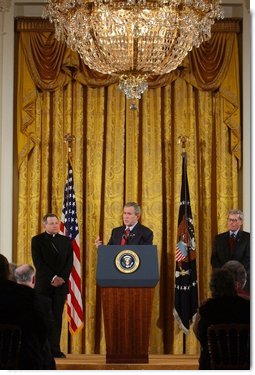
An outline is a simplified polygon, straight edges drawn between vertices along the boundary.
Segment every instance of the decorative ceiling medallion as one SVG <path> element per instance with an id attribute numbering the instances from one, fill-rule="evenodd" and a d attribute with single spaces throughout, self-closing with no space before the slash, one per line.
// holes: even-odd
<path id="1" fill-rule="evenodd" d="M 0 12 L 5 12 L 9 11 L 9 10 L 11 6 L 11 0 L 0 0 Z"/>
<path id="2" fill-rule="evenodd" d="M 123 273 L 131 273 L 135 272 L 138 268 L 140 263 L 140 259 L 138 255 L 133 251 L 131 250 L 125 249 L 118 254 L 115 259 L 115 264 L 118 270 Z"/>

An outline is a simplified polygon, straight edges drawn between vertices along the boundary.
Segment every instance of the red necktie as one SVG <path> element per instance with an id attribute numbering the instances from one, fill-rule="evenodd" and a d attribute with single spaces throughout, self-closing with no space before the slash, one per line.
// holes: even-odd
<path id="1" fill-rule="evenodd" d="M 125 234 L 122 236 L 121 240 L 121 244 L 122 246 L 126 244 L 130 233 L 130 228 L 128 228 L 125 230 Z"/>
<path id="2" fill-rule="evenodd" d="M 233 250 L 235 243 L 235 239 L 236 241 L 235 236 L 235 235 L 236 234 L 232 233 L 229 239 L 229 255 L 231 256 L 233 252 Z"/>

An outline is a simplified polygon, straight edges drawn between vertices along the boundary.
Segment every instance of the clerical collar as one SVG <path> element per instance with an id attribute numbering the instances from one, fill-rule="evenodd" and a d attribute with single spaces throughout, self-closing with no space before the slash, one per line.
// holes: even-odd
<path id="1" fill-rule="evenodd" d="M 51 234 L 45 231 L 45 234 L 50 237 L 54 237 L 53 238 L 55 237 L 57 233 Z"/>

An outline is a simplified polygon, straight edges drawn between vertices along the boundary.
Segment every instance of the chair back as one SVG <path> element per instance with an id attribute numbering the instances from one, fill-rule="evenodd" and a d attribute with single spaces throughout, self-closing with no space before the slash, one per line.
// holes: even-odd
<path id="1" fill-rule="evenodd" d="M 19 326 L 7 324 L 0 324 L 0 370 L 14 369 L 19 369 L 19 361 L 21 342 L 21 329 Z"/>
<path id="2" fill-rule="evenodd" d="M 250 324 L 219 324 L 215 325 L 212 325 L 207 329 L 208 347 L 211 365 L 211 369 L 229 370 L 246 369 L 250 369 Z"/>

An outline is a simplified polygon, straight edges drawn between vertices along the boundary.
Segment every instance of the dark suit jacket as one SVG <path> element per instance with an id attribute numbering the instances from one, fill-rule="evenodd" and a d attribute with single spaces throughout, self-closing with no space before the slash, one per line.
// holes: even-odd
<path id="1" fill-rule="evenodd" d="M 42 352 L 47 335 L 47 325 L 44 314 L 36 300 L 36 291 L 28 286 L 20 285 L 15 282 L 7 280 L 0 280 L 0 320 L 1 324 L 14 324 L 20 326 L 22 331 L 21 350 L 19 369 L 33 369 L 37 370 L 44 369 L 44 360 L 42 354 Z"/>
<path id="2" fill-rule="evenodd" d="M 44 334 L 46 335 L 46 338 L 44 342 L 41 350 L 41 354 L 43 363 L 43 369 L 46 370 L 56 370 L 56 365 L 55 360 L 52 353 L 49 339 L 52 334 L 54 327 L 54 318 L 52 310 L 51 301 L 51 299 L 45 295 L 41 294 L 39 294 L 35 289 L 36 293 L 35 304 L 37 310 L 41 311 L 45 322 L 45 330 Z"/>
<path id="3" fill-rule="evenodd" d="M 151 245 L 153 241 L 153 232 L 147 227 L 143 225 L 138 222 L 130 233 L 127 243 L 127 244 L 132 245 Z M 124 225 L 113 229 L 111 235 L 108 245 L 119 245 L 123 236 L 125 233 L 125 227 Z"/>
<path id="4" fill-rule="evenodd" d="M 35 287 L 39 293 L 51 296 L 52 293 L 65 294 L 69 293 L 68 286 L 68 281 L 73 263 L 73 253 L 72 244 L 69 238 L 60 234 L 56 234 L 54 237 L 44 232 L 32 238 L 32 257 L 34 265 L 36 269 L 36 278 Z M 51 284 L 51 280 L 56 275 L 62 277 L 65 281 L 64 285 L 57 287 L 53 287 Z"/>
<path id="5" fill-rule="evenodd" d="M 214 324 L 229 323 L 250 323 L 250 301 L 238 296 L 226 296 L 219 298 L 211 298 L 206 301 L 201 305 L 199 309 L 200 319 L 198 323 L 197 334 L 198 339 L 201 345 L 201 351 L 199 363 L 199 369 L 210 369 L 210 361 L 207 342 L 207 329 L 210 325 Z"/>
<path id="6" fill-rule="evenodd" d="M 211 264 L 213 268 L 219 268 L 223 266 L 227 261 L 232 260 L 236 260 L 243 264 L 246 270 L 247 274 L 247 284 L 245 288 L 247 290 L 249 290 L 250 280 L 250 233 L 240 230 L 239 231 L 235 243 L 232 254 L 232 256 L 229 256 L 228 246 L 229 238 L 229 232 L 226 232 L 216 235 L 214 239 L 213 248 L 211 258 Z"/>

